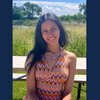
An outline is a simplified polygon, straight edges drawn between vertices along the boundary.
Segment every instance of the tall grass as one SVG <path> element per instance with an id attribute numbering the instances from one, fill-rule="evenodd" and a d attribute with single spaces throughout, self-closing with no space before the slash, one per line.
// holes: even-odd
<path id="1" fill-rule="evenodd" d="M 69 44 L 67 48 L 65 49 L 76 54 L 76 56 L 81 57 L 85 57 L 86 55 L 86 28 L 85 24 L 82 25 L 67 25 L 65 26 L 64 24 L 65 28 L 66 33 L 67 31 L 68 36 Z M 33 48 L 34 44 L 34 40 L 35 32 L 34 34 L 35 28 L 35 27 L 31 28 L 25 29 L 18 28 L 14 28 L 13 31 L 13 56 L 23 56 L 27 55 L 28 52 Z"/>
<path id="2" fill-rule="evenodd" d="M 78 26 L 80 25 L 69 25 L 65 27 L 65 29 L 68 35 L 68 39 L 69 43 L 68 47 L 66 48 L 69 52 L 70 51 L 74 53 L 79 57 L 86 57 L 86 28 L 85 23 L 84 25 L 80 26 L 82 25 Z"/>
<path id="3" fill-rule="evenodd" d="M 22 56 L 27 55 L 28 52 L 33 48 L 34 42 L 34 28 L 22 29 L 18 28 L 14 28 L 13 31 L 13 56 Z"/>

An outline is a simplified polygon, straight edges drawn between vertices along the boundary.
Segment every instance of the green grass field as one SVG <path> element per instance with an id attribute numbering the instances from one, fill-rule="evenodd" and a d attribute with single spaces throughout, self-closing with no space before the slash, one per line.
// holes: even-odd
<path id="1" fill-rule="evenodd" d="M 66 48 L 67 50 L 76 54 L 76 56 L 81 57 L 86 57 L 86 25 L 84 24 L 82 25 L 66 25 L 65 30 L 67 32 L 68 36 L 69 44 Z M 13 56 L 23 56 L 27 55 L 27 54 L 34 46 L 34 40 L 35 32 L 34 34 L 35 28 L 35 27 L 31 28 L 25 29 L 18 28 L 14 28 L 13 31 Z"/>

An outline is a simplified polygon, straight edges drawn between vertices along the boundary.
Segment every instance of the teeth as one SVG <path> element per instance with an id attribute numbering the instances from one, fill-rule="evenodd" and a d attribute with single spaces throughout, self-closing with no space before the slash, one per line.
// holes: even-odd
<path id="1" fill-rule="evenodd" d="M 50 40 L 53 40 L 55 38 L 50 38 Z"/>

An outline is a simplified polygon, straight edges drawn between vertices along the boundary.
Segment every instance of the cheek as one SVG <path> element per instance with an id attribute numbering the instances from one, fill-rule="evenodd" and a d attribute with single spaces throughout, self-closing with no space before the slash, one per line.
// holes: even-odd
<path id="1" fill-rule="evenodd" d="M 59 40 L 60 36 L 60 31 L 58 31 L 56 35 L 56 36 Z"/>
<path id="2" fill-rule="evenodd" d="M 46 35 L 42 35 L 42 36 L 45 42 L 46 40 L 47 42 L 47 36 Z"/>

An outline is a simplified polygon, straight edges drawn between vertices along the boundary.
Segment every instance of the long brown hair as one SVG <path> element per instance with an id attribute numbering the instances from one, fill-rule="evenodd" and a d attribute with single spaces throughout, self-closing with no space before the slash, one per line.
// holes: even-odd
<path id="1" fill-rule="evenodd" d="M 63 47 L 67 46 L 68 42 L 68 41 L 67 37 L 68 38 L 67 34 L 64 29 L 62 25 L 57 16 L 51 13 L 46 13 L 48 14 L 45 14 L 40 17 L 36 27 L 35 34 L 35 43 L 34 47 L 29 53 L 27 57 L 26 61 L 31 57 L 29 56 L 33 55 L 32 61 L 25 66 L 25 70 L 26 68 L 28 72 L 30 72 L 33 66 L 36 62 L 41 60 L 42 59 L 42 55 L 44 55 L 46 51 L 47 45 L 42 36 L 41 31 L 41 27 L 42 23 L 46 20 L 50 20 L 56 23 L 57 24 L 60 31 L 59 45 L 62 47 Z"/>

